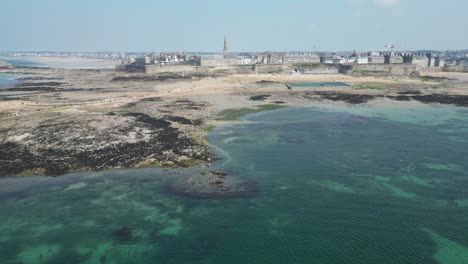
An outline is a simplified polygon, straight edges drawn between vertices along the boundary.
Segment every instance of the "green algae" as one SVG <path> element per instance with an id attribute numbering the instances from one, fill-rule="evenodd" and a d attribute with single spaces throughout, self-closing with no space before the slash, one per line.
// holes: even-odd
<path id="1" fill-rule="evenodd" d="M 45 224 L 35 225 L 32 229 L 33 236 L 36 237 L 44 235 L 53 231 L 57 231 L 63 228 L 65 226 L 61 223 L 58 223 L 54 224 Z"/>
<path id="2" fill-rule="evenodd" d="M 71 190 L 79 189 L 83 188 L 87 186 L 87 183 L 83 182 L 77 182 L 79 183 L 75 183 L 70 185 L 65 188 L 66 191 Z"/>
<path id="3" fill-rule="evenodd" d="M 461 207 L 466 207 L 464 208 L 468 207 L 468 199 L 459 199 L 455 200 L 455 202 L 456 206 Z"/>
<path id="4" fill-rule="evenodd" d="M 386 182 L 387 182 L 391 181 L 391 177 L 387 176 L 380 176 L 378 175 L 373 178 L 377 181 Z"/>
<path id="5" fill-rule="evenodd" d="M 181 219 L 172 219 L 167 221 L 167 226 L 159 232 L 160 234 L 165 235 L 170 235 L 174 236 L 178 235 L 178 234 L 182 228 L 182 223 Z"/>
<path id="6" fill-rule="evenodd" d="M 455 136 L 449 136 L 448 139 L 455 142 L 462 143 L 468 143 L 468 140 L 464 139 L 466 138 Z"/>
<path id="7" fill-rule="evenodd" d="M 62 246 L 55 244 L 44 244 L 36 246 L 25 248 L 19 253 L 18 258 L 22 263 L 27 264 L 34 264 L 45 263 L 43 264 L 49 263 L 50 260 L 60 252 Z"/>
<path id="8" fill-rule="evenodd" d="M 381 184 L 387 189 L 396 197 L 400 198 L 404 198 L 408 199 L 409 198 L 413 198 L 417 196 L 415 193 L 408 192 L 392 184 L 385 182 Z"/>
<path id="9" fill-rule="evenodd" d="M 424 179 L 424 178 L 413 175 L 404 175 L 400 177 L 402 180 L 413 183 L 419 185 L 427 187 L 434 187 L 433 182 L 435 182 L 431 179 Z"/>
<path id="10" fill-rule="evenodd" d="M 434 255 L 434 258 L 441 264 L 463 264 L 467 263 L 468 257 L 468 248 L 448 239 L 433 231 L 429 229 L 425 228 L 422 230 L 429 234 L 429 235 L 437 245 L 437 251 Z"/>
<path id="11" fill-rule="evenodd" d="M 455 164 L 445 163 L 447 164 L 439 163 L 422 163 L 421 165 L 425 166 L 427 168 L 435 170 L 444 171 L 445 171 L 464 172 L 464 168 L 462 166 Z"/>
<path id="12" fill-rule="evenodd" d="M 344 193 L 355 193 L 355 190 L 352 188 L 344 184 L 339 182 L 327 181 L 321 181 L 311 180 L 307 183 L 320 186 L 322 188 L 326 189 L 330 191 Z"/>
<path id="13" fill-rule="evenodd" d="M 248 108 L 226 109 L 221 111 L 218 115 L 218 116 L 217 120 L 222 121 L 235 121 L 241 119 L 239 118 L 248 114 L 256 113 L 273 110 L 284 108 L 288 107 L 287 106 L 278 104 L 263 104 L 265 105 L 260 105 L 255 108 Z"/>

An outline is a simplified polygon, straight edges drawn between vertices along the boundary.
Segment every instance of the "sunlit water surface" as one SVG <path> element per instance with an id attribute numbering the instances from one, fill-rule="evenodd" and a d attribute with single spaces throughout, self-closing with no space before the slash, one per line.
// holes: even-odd
<path id="1" fill-rule="evenodd" d="M 3 263 L 269 263 L 425 263 L 468 263 L 468 111 L 463 108 L 414 104 L 349 106 L 333 104 L 307 108 L 290 108 L 246 116 L 247 123 L 217 127 L 208 138 L 225 159 L 213 166 L 235 175 L 247 177 L 258 182 L 259 190 L 255 196 L 224 199 L 200 199 L 178 196 L 167 192 L 167 187 L 176 180 L 206 170 L 199 167 L 183 170 L 141 169 L 74 174 L 57 178 L 31 177 L 0 179 L 0 257 Z"/>

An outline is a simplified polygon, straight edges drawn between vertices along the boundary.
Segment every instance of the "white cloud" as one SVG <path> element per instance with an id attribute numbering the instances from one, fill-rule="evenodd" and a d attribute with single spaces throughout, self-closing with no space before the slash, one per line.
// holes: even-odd
<path id="1" fill-rule="evenodd" d="M 321 29 L 322 28 L 318 25 L 314 24 L 311 24 L 307 26 L 307 30 L 311 32 L 319 32 Z"/>
<path id="2" fill-rule="evenodd" d="M 389 11 L 391 16 L 396 17 L 400 17 L 404 15 L 404 10 L 401 4 L 403 0 L 345 0 L 346 3 L 350 6 L 352 11 L 353 11 L 354 16 L 361 16 L 361 11 L 363 7 L 369 7 L 385 9 Z"/>
<path id="3" fill-rule="evenodd" d="M 400 0 L 374 0 L 374 1 L 377 6 L 384 7 L 395 7 L 399 5 L 400 4 Z"/>

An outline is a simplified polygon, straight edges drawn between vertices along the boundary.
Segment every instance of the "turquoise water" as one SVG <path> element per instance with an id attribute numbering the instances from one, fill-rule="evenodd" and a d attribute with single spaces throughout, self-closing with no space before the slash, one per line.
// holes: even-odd
<path id="1" fill-rule="evenodd" d="M 326 104 L 311 108 L 290 108 L 255 114 L 245 117 L 250 122 L 216 128 L 208 139 L 225 158 L 209 169 L 224 169 L 233 177 L 244 176 L 258 183 L 258 191 L 254 196 L 218 199 L 196 199 L 168 193 L 167 188 L 179 180 L 207 170 L 199 167 L 183 170 L 141 169 L 83 173 L 56 178 L 35 177 L 29 178 L 5 178 L 0 180 L 0 254 L 3 263 L 329 263 L 468 263 L 468 109 L 453 107 L 436 107 L 412 104 L 399 104 L 398 108 L 382 105 L 352 106 Z"/>
<path id="2" fill-rule="evenodd" d="M 295 87 L 325 87 L 329 86 L 338 87 L 350 86 L 351 85 L 341 82 L 303 82 L 299 83 L 288 83 L 290 86 Z"/>

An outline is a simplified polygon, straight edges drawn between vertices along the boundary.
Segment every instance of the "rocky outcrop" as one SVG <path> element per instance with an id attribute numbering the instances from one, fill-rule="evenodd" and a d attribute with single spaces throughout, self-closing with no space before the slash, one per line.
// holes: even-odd
<path id="1" fill-rule="evenodd" d="M 186 136 L 177 128 L 172 127 L 171 122 L 165 119 L 157 118 L 141 113 L 126 113 L 118 115 L 77 115 L 72 116 L 57 114 L 30 127 L 24 127 L 0 132 L 0 175 L 35 174 L 60 175 L 70 171 L 87 170 L 100 170 L 110 168 L 157 166 L 185 167 L 201 162 L 208 162 L 216 159 L 206 146 L 198 144 Z"/>

